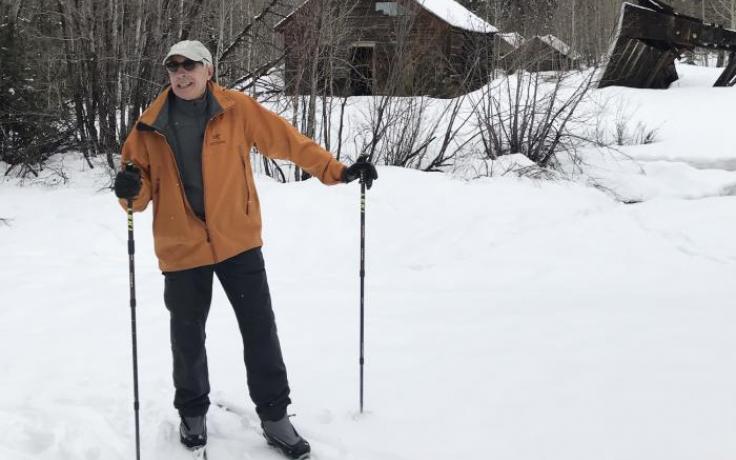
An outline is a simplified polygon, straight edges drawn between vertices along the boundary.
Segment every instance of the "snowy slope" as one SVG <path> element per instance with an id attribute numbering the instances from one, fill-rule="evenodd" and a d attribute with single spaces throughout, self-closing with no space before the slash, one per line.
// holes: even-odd
<path id="1" fill-rule="evenodd" d="M 647 118 L 664 120 L 659 143 L 627 148 L 628 155 L 659 153 L 652 161 L 630 162 L 589 161 L 616 192 L 647 200 L 638 205 L 623 205 L 609 192 L 574 181 L 550 182 L 504 176 L 467 182 L 444 175 L 383 167 L 367 201 L 366 413 L 358 416 L 358 185 L 325 187 L 316 182 L 277 184 L 262 176 L 257 179 L 264 212 L 264 249 L 276 314 L 292 387 L 296 427 L 312 442 L 315 460 L 503 459 L 508 460 L 731 460 L 736 457 L 736 333 L 736 285 L 736 216 L 736 173 L 723 169 L 695 169 L 689 161 L 698 158 L 722 159 L 732 155 L 720 119 L 701 120 L 706 151 L 687 150 L 700 142 L 684 125 L 704 100 L 724 111 L 723 93 L 683 77 L 676 113 L 663 92 L 614 89 L 606 97 L 637 97 Z M 107 189 L 109 178 L 101 168 L 88 171 L 80 160 L 65 160 L 69 183 L 55 186 L 9 180 L 0 183 L 0 227 L 1 250 L 0 289 L 0 459 L 116 460 L 133 458 L 132 384 L 125 216 Z M 139 354 L 143 459 L 186 459 L 175 437 L 167 314 L 162 301 L 163 280 L 152 255 L 150 211 L 136 216 Z M 218 286 L 208 324 L 208 350 L 214 399 L 232 410 L 210 409 L 211 460 L 279 459 L 261 438 L 253 406 L 247 399 L 240 341 L 232 312 Z"/>
<path id="2" fill-rule="evenodd" d="M 611 122 L 618 115 L 623 116 L 633 126 L 640 121 L 650 128 L 656 130 L 659 142 L 634 149 L 630 153 L 635 159 L 664 159 L 684 161 L 703 168 L 727 168 L 736 171 L 736 153 L 734 149 L 733 112 L 736 105 L 736 90 L 732 87 L 712 88 L 722 69 L 679 64 L 677 68 L 680 78 L 668 90 L 646 90 L 617 87 L 609 87 L 595 92 L 594 97 L 600 104 L 606 104 Z"/>

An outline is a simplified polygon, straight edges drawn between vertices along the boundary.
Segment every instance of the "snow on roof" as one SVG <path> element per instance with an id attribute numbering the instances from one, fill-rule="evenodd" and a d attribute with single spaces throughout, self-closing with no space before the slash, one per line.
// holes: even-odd
<path id="1" fill-rule="evenodd" d="M 452 25 L 472 32 L 491 33 L 497 32 L 497 29 L 465 8 L 454 0 L 414 0 L 426 10 L 443 20 Z M 307 4 L 311 0 L 306 0 L 280 21 L 274 25 L 275 30 L 297 11 Z"/>
<path id="2" fill-rule="evenodd" d="M 307 4 L 307 3 L 312 0 L 306 0 L 304 1 L 281 20 L 277 22 L 274 26 L 274 29 L 277 29 L 280 25 L 284 23 L 299 10 Z"/>
<path id="3" fill-rule="evenodd" d="M 453 0 L 416 0 L 419 5 L 443 20 L 452 25 L 469 31 L 485 33 L 496 33 L 497 29 L 455 1 Z"/>
<path id="4" fill-rule="evenodd" d="M 514 48 L 518 48 L 520 46 L 525 42 L 525 38 L 520 34 L 516 32 L 511 32 L 507 33 L 500 33 L 496 36 L 510 45 Z"/>
<path id="5" fill-rule="evenodd" d="M 549 35 L 541 36 L 537 37 L 551 47 L 558 51 L 562 54 L 567 56 L 573 59 L 578 59 L 581 57 L 578 53 L 571 49 L 568 45 L 558 38 L 551 34 Z"/>

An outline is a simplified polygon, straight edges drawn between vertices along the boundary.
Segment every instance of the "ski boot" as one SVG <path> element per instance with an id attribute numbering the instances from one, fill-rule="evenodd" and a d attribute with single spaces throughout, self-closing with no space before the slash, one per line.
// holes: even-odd
<path id="1" fill-rule="evenodd" d="M 309 443 L 299 435 L 290 422 L 286 415 L 277 421 L 262 421 L 261 426 L 263 430 L 263 434 L 269 445 L 273 446 L 281 450 L 284 455 L 292 459 L 302 460 L 308 458 L 311 450 Z"/>
<path id="2" fill-rule="evenodd" d="M 181 416 L 180 431 L 180 440 L 182 444 L 191 450 L 199 449 L 205 446 L 207 442 L 207 438 L 206 419 L 205 415 L 191 417 L 185 416 Z"/>

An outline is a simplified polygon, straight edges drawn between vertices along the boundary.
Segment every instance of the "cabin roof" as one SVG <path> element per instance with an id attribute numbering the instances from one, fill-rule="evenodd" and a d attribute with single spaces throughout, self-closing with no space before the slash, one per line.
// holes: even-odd
<path id="1" fill-rule="evenodd" d="M 298 11 L 307 4 L 311 0 L 306 0 L 303 2 L 287 15 L 282 19 L 279 21 L 274 25 L 274 29 L 277 29 L 287 21 Z"/>
<path id="2" fill-rule="evenodd" d="M 507 33 L 500 33 L 495 36 L 512 46 L 513 48 L 517 48 L 525 42 L 525 38 L 520 34 L 516 32 L 511 32 Z"/>
<path id="3" fill-rule="evenodd" d="M 538 36 L 538 38 L 546 44 L 559 52 L 564 55 L 572 59 L 580 59 L 581 56 L 571 48 L 571 47 L 561 40 L 553 35 L 549 34 L 550 35 Z"/>
<path id="4" fill-rule="evenodd" d="M 471 32 L 488 33 L 496 33 L 497 29 L 455 1 L 453 0 L 410 0 L 415 2 L 440 19 L 451 25 Z M 282 25 L 299 10 L 312 0 L 305 0 L 288 15 L 276 24 L 273 29 L 277 29 Z"/>
<path id="5" fill-rule="evenodd" d="M 474 32 L 489 33 L 495 33 L 499 31 L 496 28 L 485 21 L 455 1 L 453 0 L 414 0 L 424 8 L 449 24 L 462 29 Z"/>

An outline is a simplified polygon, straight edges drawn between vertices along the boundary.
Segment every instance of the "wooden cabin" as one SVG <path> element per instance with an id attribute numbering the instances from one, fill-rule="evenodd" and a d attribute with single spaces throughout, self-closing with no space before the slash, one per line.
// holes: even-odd
<path id="1" fill-rule="evenodd" d="M 543 36 L 536 36 L 526 41 L 519 47 L 515 50 L 505 55 L 501 60 L 501 66 L 507 70 L 512 71 L 519 69 L 531 71 L 564 71 L 578 68 L 580 57 L 571 47 L 558 38 L 552 35 L 547 35 Z"/>
<path id="2" fill-rule="evenodd" d="M 498 33 L 495 37 L 495 54 L 499 59 L 503 59 L 503 57 L 521 47 L 525 43 L 525 38 L 520 34 L 516 32 L 510 32 L 506 33 Z"/>
<path id="3" fill-rule="evenodd" d="M 453 0 L 406 0 L 384 1 L 354 0 L 307 0 L 273 28 L 281 35 L 286 55 L 285 68 L 285 85 L 287 94 L 376 95 L 453 97 L 476 89 L 487 82 L 491 68 L 495 28 Z"/>

